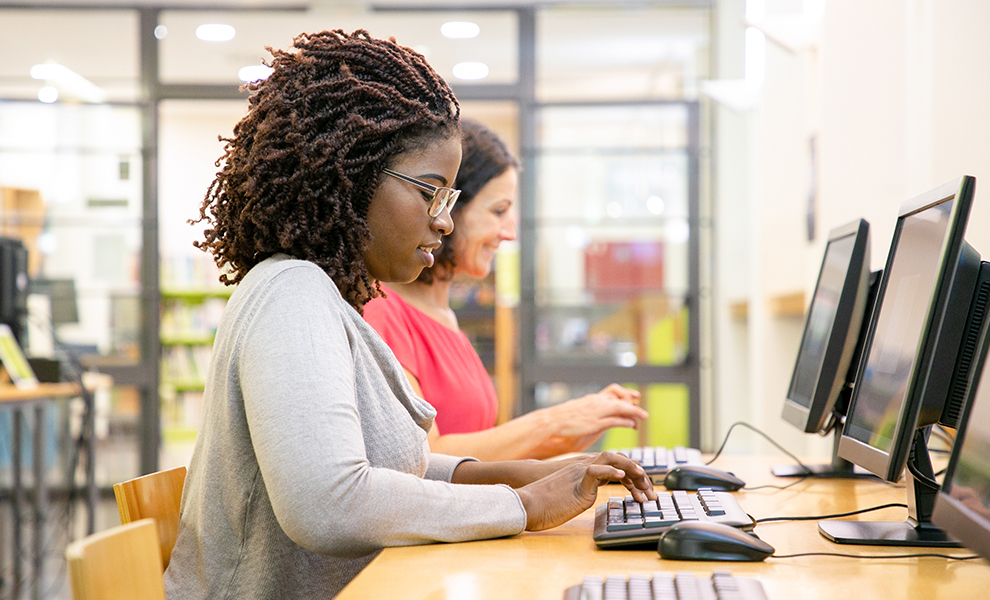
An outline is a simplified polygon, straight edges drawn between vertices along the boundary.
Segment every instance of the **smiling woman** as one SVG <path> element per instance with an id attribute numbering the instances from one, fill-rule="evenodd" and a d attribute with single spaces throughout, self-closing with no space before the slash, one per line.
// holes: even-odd
<path id="1" fill-rule="evenodd" d="M 639 393 L 614 384 L 597 393 L 528 414 L 495 427 L 497 407 L 496 392 L 480 359 L 461 329 L 449 304 L 451 283 L 455 274 L 481 280 L 489 274 L 499 244 L 516 238 L 516 223 L 513 208 L 517 192 L 519 164 L 498 136 L 479 122 L 462 121 L 462 159 L 454 186 L 462 188 L 460 201 L 452 211 L 455 232 L 449 234 L 437 256 L 414 282 L 406 283 L 395 277 L 386 297 L 368 303 L 364 317 L 382 336 L 400 361 L 414 390 L 439 412 L 428 438 L 432 450 L 446 454 L 467 455 L 486 460 L 543 458 L 586 449 L 611 426 L 633 426 L 648 415 L 636 405 Z"/>
<path id="2" fill-rule="evenodd" d="M 360 316 L 363 305 L 380 294 L 379 281 L 409 282 L 434 260 L 431 253 L 453 226 L 449 211 L 455 194 L 443 191 L 456 178 L 461 156 L 458 105 L 448 86 L 419 54 L 362 32 L 337 31 L 298 35 L 292 51 L 275 51 L 269 78 L 249 84 L 249 110 L 227 141 L 220 171 L 206 194 L 197 222 L 206 221 L 205 240 L 196 244 L 227 270 L 221 281 L 238 285 L 221 317 L 205 391 L 203 421 L 184 487 L 178 533 L 165 578 L 168 598 L 240 598 L 333 597 L 385 546 L 491 538 L 554 527 L 592 506 L 601 481 L 622 479 L 636 499 L 656 498 L 643 469 L 625 457 L 609 453 L 549 463 L 526 461 L 486 463 L 429 452 L 426 440 L 436 412 L 413 391 L 388 347 Z"/>

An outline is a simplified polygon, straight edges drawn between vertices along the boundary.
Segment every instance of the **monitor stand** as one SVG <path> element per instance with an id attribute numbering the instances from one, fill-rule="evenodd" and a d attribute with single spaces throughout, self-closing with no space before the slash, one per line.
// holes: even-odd
<path id="1" fill-rule="evenodd" d="M 931 517 L 939 487 L 916 477 L 909 468 L 905 478 L 908 501 L 908 519 L 904 522 L 880 522 L 824 520 L 818 522 L 820 534 L 834 542 L 842 544 L 885 546 L 962 547 L 961 543 L 950 537 L 942 530 L 932 524 Z M 926 441 L 930 427 L 916 430 L 910 453 L 909 460 L 918 473 L 932 483 L 936 480 L 929 456 Z"/>
<path id="2" fill-rule="evenodd" d="M 818 478 L 877 478 L 873 474 L 840 457 L 838 453 L 838 447 L 841 436 L 842 427 L 839 423 L 832 428 L 833 438 L 832 461 L 828 464 L 806 464 L 807 469 L 798 464 L 775 465 L 771 467 L 772 474 L 778 477 L 799 477 L 812 476 Z"/>

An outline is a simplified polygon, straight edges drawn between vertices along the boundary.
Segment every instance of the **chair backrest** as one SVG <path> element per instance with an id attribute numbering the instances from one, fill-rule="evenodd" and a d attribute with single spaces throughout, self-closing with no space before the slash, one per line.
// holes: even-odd
<path id="1" fill-rule="evenodd" d="M 186 474 L 185 466 L 149 474 L 113 486 L 121 522 L 125 524 L 141 519 L 152 518 L 157 522 L 162 568 L 167 568 L 178 531 L 179 513 L 182 491 Z"/>
<path id="2" fill-rule="evenodd" d="M 156 525 L 153 519 L 144 519 L 126 525 L 122 525 L 86 537 L 69 545 L 66 555 L 73 600 L 164 600 L 165 596 Z"/>

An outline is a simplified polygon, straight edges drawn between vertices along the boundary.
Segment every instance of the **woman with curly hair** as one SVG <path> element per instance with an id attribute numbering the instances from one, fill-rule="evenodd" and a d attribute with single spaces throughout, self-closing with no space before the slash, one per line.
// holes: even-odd
<path id="1" fill-rule="evenodd" d="M 649 415 L 635 404 L 640 394 L 615 383 L 598 392 L 529 413 L 496 426 L 497 398 L 491 380 L 469 340 L 459 328 L 457 318 L 449 303 L 452 278 L 457 275 L 480 280 L 488 276 L 499 243 L 516 238 L 516 224 L 511 210 L 517 193 L 519 163 L 496 133 L 479 122 L 466 119 L 462 121 L 462 158 L 454 186 L 462 191 L 451 214 L 455 227 L 436 254 L 433 268 L 425 268 L 414 282 L 390 284 L 386 296 L 374 299 L 364 308 L 365 319 L 378 331 L 395 354 L 416 392 L 438 411 L 428 439 L 433 452 L 491 460 L 548 457 L 585 450 L 612 426 L 634 427 Z"/>
<path id="2" fill-rule="evenodd" d="M 385 546 L 499 537 L 556 526 L 593 505 L 600 482 L 620 480 L 637 499 L 656 498 L 645 472 L 626 458 L 612 453 L 549 463 L 538 461 L 483 462 L 430 453 L 426 440 L 436 412 L 415 394 L 387 346 L 361 317 L 363 304 L 380 293 L 378 281 L 409 282 L 433 262 L 432 252 L 452 227 L 449 211 L 459 195 L 451 186 L 460 163 L 459 107 L 448 86 L 417 53 L 359 31 L 350 35 L 339 30 L 296 37 L 293 51 L 273 51 L 272 73 L 266 81 L 250 84 L 249 110 L 227 141 L 221 167 L 203 202 L 199 220 L 209 224 L 199 247 L 212 253 L 228 284 L 237 283 L 218 328 L 205 393 L 203 422 L 183 490 L 178 535 L 164 579 L 168 598 L 274 598 L 333 597 Z"/>

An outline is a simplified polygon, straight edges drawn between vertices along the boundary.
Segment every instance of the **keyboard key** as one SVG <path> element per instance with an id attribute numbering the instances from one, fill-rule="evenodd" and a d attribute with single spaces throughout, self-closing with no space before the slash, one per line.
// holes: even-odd
<path id="1" fill-rule="evenodd" d="M 677 573 L 675 577 L 675 585 L 678 596 L 678 600 L 701 600 L 701 595 L 697 579 L 692 573 Z"/>
<path id="2" fill-rule="evenodd" d="M 641 518 L 634 521 L 628 521 L 616 523 L 608 523 L 607 527 L 607 531 L 612 532 L 625 531 L 639 529 L 643 529 L 643 523 Z"/>
<path id="3" fill-rule="evenodd" d="M 630 574 L 628 582 L 628 600 L 652 600 L 652 596 L 650 576 L 645 574 Z"/>
<path id="4" fill-rule="evenodd" d="M 659 516 L 662 511 L 658 503 L 655 501 L 648 500 L 648 501 L 642 504 L 643 512 L 643 517 L 655 516 Z"/>
<path id="5" fill-rule="evenodd" d="M 654 600 L 677 600 L 676 589 L 673 575 L 668 573 L 658 573 L 653 573 L 652 586 L 653 596 Z"/>
<path id="6" fill-rule="evenodd" d="M 603 587 L 604 583 L 601 577 L 588 575 L 584 577 L 581 588 L 580 600 L 603 600 Z"/>
<path id="7" fill-rule="evenodd" d="M 644 528 L 650 528 L 669 527 L 681 521 L 681 519 L 676 517 L 674 518 L 665 518 L 661 516 L 644 517 Z"/>

